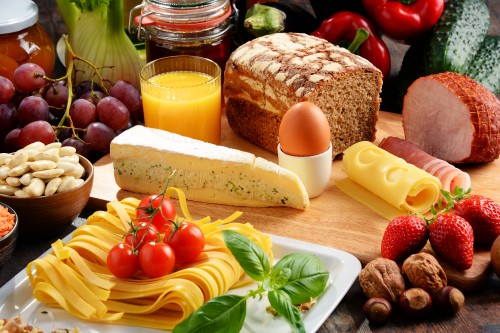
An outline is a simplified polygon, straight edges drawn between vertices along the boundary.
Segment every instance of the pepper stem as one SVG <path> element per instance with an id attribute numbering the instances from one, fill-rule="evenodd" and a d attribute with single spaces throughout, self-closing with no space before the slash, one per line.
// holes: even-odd
<path id="1" fill-rule="evenodd" d="M 363 42 L 367 40 L 370 34 L 369 31 L 363 28 L 358 28 L 354 39 L 347 49 L 352 53 L 356 53 L 358 49 Z"/>
<path id="2" fill-rule="evenodd" d="M 400 2 L 406 5 L 412 4 L 412 3 L 416 1 L 417 0 L 397 0 Z"/>

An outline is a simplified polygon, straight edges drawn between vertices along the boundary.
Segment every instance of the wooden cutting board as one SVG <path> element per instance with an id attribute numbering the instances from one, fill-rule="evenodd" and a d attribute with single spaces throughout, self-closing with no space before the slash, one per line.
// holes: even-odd
<path id="1" fill-rule="evenodd" d="M 311 200 L 310 208 L 304 211 L 284 207 L 262 208 L 238 207 L 189 201 L 188 206 L 193 217 L 210 216 L 214 219 L 227 217 L 236 210 L 244 212 L 239 221 L 250 223 L 263 232 L 313 243 L 346 251 L 357 257 L 363 265 L 380 256 L 380 242 L 388 221 L 342 192 L 334 185 L 336 179 L 345 177 L 341 170 L 341 161 L 334 160 L 331 179 L 323 194 Z M 107 201 L 133 196 L 141 199 L 144 195 L 121 190 L 114 181 L 112 161 L 108 155 L 95 163 L 95 177 L 88 208 L 93 209 L 104 209 Z M 489 248 L 476 252 L 472 268 L 465 271 L 458 271 L 443 263 L 451 284 L 466 290 L 472 290 L 480 287 L 491 272 Z M 473 192 L 484 195 L 500 203 L 500 178 L 498 174 L 500 170 L 500 160 L 491 163 L 464 167 L 462 169 L 470 173 L 473 185 Z M 222 145 L 250 152 L 277 163 L 277 156 L 246 141 L 233 132 L 223 116 L 222 127 Z M 381 112 L 377 126 L 377 144 L 383 138 L 389 135 L 403 137 L 400 114 Z M 432 251 L 428 243 L 426 250 Z"/>

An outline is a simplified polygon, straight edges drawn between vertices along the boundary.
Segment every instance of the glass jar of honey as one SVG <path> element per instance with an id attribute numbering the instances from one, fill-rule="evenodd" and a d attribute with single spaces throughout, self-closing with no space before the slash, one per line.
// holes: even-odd
<path id="1" fill-rule="evenodd" d="M 137 29 L 138 39 L 145 40 L 146 58 L 148 62 L 164 57 L 179 55 L 192 55 L 211 59 L 223 69 L 231 51 L 232 41 L 231 30 L 235 17 L 233 8 L 229 0 L 144 0 L 140 5 L 131 10 L 129 22 L 129 30 Z M 134 18 L 134 11 L 140 10 L 140 15 Z"/>
<path id="2" fill-rule="evenodd" d="M 1 9 L 0 12 L 0 75 L 7 77 L 12 80 L 12 76 L 15 69 L 20 65 L 27 62 L 35 63 L 39 65 L 44 69 L 46 76 L 51 77 L 54 65 L 55 57 L 53 42 L 43 28 L 38 22 L 38 7 L 32 0 L 0 0 Z"/>

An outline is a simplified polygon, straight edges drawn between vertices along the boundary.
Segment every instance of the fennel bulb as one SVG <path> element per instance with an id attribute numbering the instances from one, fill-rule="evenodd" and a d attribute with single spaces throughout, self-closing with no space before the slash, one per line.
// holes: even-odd
<path id="1" fill-rule="evenodd" d="M 69 40 L 74 52 L 80 57 L 100 68 L 101 76 L 114 83 L 119 80 L 126 80 L 133 84 L 136 89 L 140 89 L 139 73 L 144 63 L 139 54 L 125 32 L 123 25 L 123 0 L 56 0 L 68 30 Z M 75 70 L 75 84 L 87 80 L 93 80 L 94 73 L 88 64 L 82 64 Z"/>

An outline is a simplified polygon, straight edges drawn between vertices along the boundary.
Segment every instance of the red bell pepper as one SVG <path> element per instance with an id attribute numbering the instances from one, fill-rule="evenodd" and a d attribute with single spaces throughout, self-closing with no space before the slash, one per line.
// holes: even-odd
<path id="1" fill-rule="evenodd" d="M 369 37 L 359 47 L 358 54 L 369 61 L 382 72 L 384 78 L 388 78 L 390 73 L 391 65 L 390 53 L 383 40 L 376 35 L 374 26 L 366 18 L 359 14 L 347 11 L 342 11 L 335 13 L 325 20 L 324 20 L 318 29 L 311 33 L 314 36 L 325 39 L 334 44 L 338 44 L 344 41 L 353 42 L 359 28 L 365 28 L 369 33 Z"/>
<path id="2" fill-rule="evenodd" d="M 410 42 L 417 39 L 422 36 L 433 27 L 441 16 L 444 8 L 444 0 L 361 0 L 368 14 L 381 32 L 391 38 L 396 40 Z"/>

